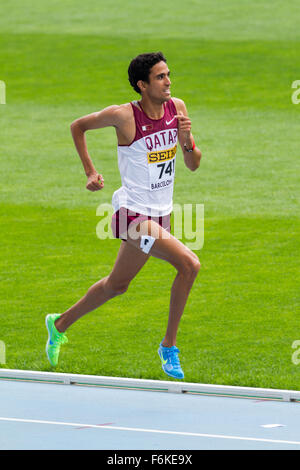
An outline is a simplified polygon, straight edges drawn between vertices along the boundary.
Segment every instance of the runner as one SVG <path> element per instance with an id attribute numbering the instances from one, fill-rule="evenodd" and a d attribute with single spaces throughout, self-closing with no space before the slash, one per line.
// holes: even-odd
<path id="1" fill-rule="evenodd" d="M 172 203 L 177 143 L 179 141 L 186 165 L 192 172 L 200 166 L 201 152 L 195 145 L 191 130 L 191 124 L 184 102 L 177 98 L 171 98 L 170 82 L 170 72 L 164 55 L 160 52 L 139 55 L 131 61 L 128 70 L 129 81 L 135 91 L 141 95 L 140 100 L 118 106 L 114 105 L 76 120 L 70 126 L 75 145 L 82 162 L 87 178 L 86 188 L 92 192 L 104 189 L 104 177 L 96 171 L 87 149 L 85 131 L 111 126 L 115 127 L 118 143 L 118 162 L 123 186 L 114 193 L 112 200 L 114 211 L 112 222 L 112 229 L 115 237 L 121 239 L 121 246 L 114 266 L 110 274 L 90 287 L 84 297 L 62 314 L 50 314 L 45 318 L 49 336 L 45 351 L 52 366 L 57 365 L 61 345 L 68 340 L 64 332 L 77 320 L 114 297 L 125 293 L 130 283 L 151 256 L 165 260 L 176 268 L 177 274 L 172 286 L 167 330 L 158 350 L 164 372 L 173 378 L 184 379 L 184 374 L 180 365 L 176 340 L 180 320 L 191 288 L 200 268 L 199 258 L 180 241 L 170 234 L 170 215 L 172 211 Z"/>

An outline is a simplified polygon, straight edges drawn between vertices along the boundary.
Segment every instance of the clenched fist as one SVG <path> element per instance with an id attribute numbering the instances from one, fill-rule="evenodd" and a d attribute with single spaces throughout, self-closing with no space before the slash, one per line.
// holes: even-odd
<path id="1" fill-rule="evenodd" d="M 96 191 L 103 189 L 104 185 L 104 180 L 101 174 L 99 174 L 96 172 L 88 176 L 88 180 L 86 185 L 86 189 L 93 192 Z"/>
<path id="2" fill-rule="evenodd" d="M 191 136 L 191 121 L 189 117 L 184 115 L 181 111 L 175 116 L 178 120 L 179 135 L 180 134 L 181 134 L 186 142 L 187 142 L 190 140 Z"/>

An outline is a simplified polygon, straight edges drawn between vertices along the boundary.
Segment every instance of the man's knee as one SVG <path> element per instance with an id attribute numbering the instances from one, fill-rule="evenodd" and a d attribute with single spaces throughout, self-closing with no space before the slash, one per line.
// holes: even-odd
<path id="1" fill-rule="evenodd" d="M 182 260 L 182 263 L 180 268 L 179 271 L 186 279 L 190 279 L 192 281 L 196 278 L 201 266 L 198 256 L 194 253 L 192 252 L 188 252 L 184 257 Z"/>
<path id="2" fill-rule="evenodd" d="M 109 277 L 108 278 L 106 284 L 106 286 L 110 293 L 113 297 L 116 296 L 124 294 L 128 289 L 130 282 L 126 281 L 121 281 L 113 279 Z"/>

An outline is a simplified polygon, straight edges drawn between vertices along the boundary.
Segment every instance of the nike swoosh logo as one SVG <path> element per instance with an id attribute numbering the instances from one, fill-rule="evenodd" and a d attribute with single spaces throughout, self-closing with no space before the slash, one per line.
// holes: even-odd
<path id="1" fill-rule="evenodd" d="M 168 125 L 172 123 L 174 121 L 175 117 L 175 115 L 170 121 L 166 121 L 166 125 Z"/>
<path id="2" fill-rule="evenodd" d="M 164 359 L 162 353 L 160 353 L 160 355 L 163 365 L 166 365 L 167 361 L 167 360 Z"/>
<path id="3" fill-rule="evenodd" d="M 53 345 L 54 344 L 52 340 L 52 332 L 53 328 L 51 326 L 50 330 L 49 339 L 49 345 Z"/>

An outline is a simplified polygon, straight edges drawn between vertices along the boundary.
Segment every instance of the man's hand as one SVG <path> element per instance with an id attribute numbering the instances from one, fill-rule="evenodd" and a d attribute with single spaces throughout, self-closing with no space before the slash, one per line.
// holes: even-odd
<path id="1" fill-rule="evenodd" d="M 179 134 L 185 144 L 189 147 L 191 147 L 193 142 L 191 134 L 191 121 L 189 117 L 184 115 L 182 111 L 179 111 L 179 114 L 175 116 L 178 120 L 178 124 Z"/>
<path id="2" fill-rule="evenodd" d="M 88 180 L 85 188 L 92 192 L 100 190 L 104 187 L 104 180 L 101 174 L 99 174 L 96 172 L 95 172 L 88 176 Z"/>

